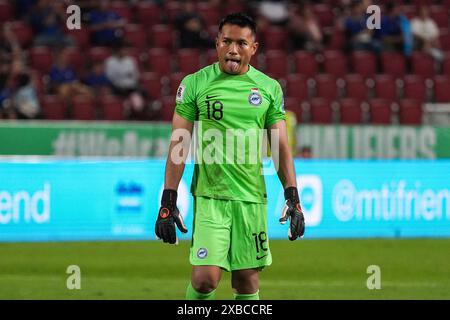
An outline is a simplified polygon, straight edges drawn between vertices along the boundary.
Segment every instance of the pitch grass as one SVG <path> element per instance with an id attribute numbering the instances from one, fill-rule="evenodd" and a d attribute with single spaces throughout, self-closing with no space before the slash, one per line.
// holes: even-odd
<path id="1" fill-rule="evenodd" d="M 262 299 L 450 299 L 450 239 L 410 239 L 406 240 L 384 239 L 349 239 L 345 240 L 334 240 L 270 241 L 274 264 L 261 273 L 260 294 Z M 0 243 L 0 299 L 183 299 L 190 275 L 191 267 L 188 262 L 189 242 L 182 242 L 176 247 L 153 241 L 135 242 L 76 242 L 54 243 Z M 66 285 L 67 276 L 66 270 L 69 265 L 78 265 L 81 269 L 81 290 L 67 290 Z M 366 286 L 367 279 L 370 275 L 366 273 L 368 265 L 378 265 L 381 269 L 381 290 L 369 290 Z M 231 299 L 230 274 L 224 272 L 217 293 L 217 299 Z"/>

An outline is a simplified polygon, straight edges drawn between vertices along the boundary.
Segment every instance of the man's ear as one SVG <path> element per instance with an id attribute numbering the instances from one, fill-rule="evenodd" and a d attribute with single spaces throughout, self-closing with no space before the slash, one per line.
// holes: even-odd
<path id="1" fill-rule="evenodd" d="M 215 39 L 215 45 L 216 49 L 218 49 L 219 43 L 219 37 L 218 35 Z"/>
<path id="2" fill-rule="evenodd" d="M 258 42 L 254 42 L 253 45 L 253 51 L 252 55 L 254 55 L 256 53 L 259 46 L 259 43 Z"/>

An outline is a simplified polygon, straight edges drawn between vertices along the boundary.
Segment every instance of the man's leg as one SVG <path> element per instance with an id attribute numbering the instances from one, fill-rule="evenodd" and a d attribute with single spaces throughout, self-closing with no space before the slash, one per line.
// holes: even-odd
<path id="1" fill-rule="evenodd" d="M 219 283 L 221 275 L 221 269 L 216 266 L 193 266 L 192 272 L 191 281 L 188 286 L 186 294 L 186 300 L 215 300 L 215 290 Z"/>
<path id="2" fill-rule="evenodd" d="M 235 300 L 259 300 L 259 273 L 258 269 L 246 269 L 242 270 L 238 270 L 232 271 L 232 287 L 234 292 L 234 296 Z"/>

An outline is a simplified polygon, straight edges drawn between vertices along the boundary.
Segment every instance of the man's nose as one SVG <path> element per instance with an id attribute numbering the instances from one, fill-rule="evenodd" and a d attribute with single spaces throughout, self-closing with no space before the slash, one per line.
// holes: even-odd
<path id="1" fill-rule="evenodd" d="M 229 48 L 229 52 L 228 53 L 233 55 L 237 55 L 238 53 L 237 49 L 237 45 L 236 43 L 232 43 Z"/>

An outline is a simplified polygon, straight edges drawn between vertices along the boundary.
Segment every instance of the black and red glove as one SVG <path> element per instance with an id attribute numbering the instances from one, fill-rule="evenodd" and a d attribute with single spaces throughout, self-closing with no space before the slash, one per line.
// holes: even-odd
<path id="1" fill-rule="evenodd" d="M 176 233 L 175 224 L 182 233 L 187 233 L 188 231 L 185 225 L 182 217 L 176 205 L 177 199 L 177 191 L 169 189 L 165 189 L 163 192 L 161 202 L 161 206 L 159 210 L 158 217 L 155 226 L 155 230 L 156 236 L 164 241 L 164 243 L 177 244 L 178 240 Z"/>
<path id="2" fill-rule="evenodd" d="M 305 228 L 305 222 L 304 217 L 300 203 L 299 198 L 298 191 L 296 187 L 287 187 L 284 192 L 286 203 L 283 209 L 281 218 L 279 220 L 281 224 L 285 224 L 287 220 L 290 220 L 290 226 L 288 232 L 288 236 L 289 240 L 293 241 L 298 238 L 302 238 L 304 234 Z"/>

